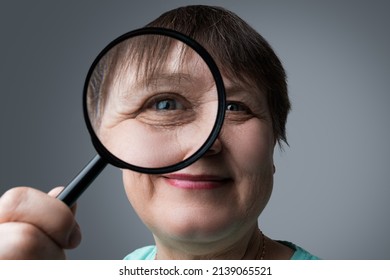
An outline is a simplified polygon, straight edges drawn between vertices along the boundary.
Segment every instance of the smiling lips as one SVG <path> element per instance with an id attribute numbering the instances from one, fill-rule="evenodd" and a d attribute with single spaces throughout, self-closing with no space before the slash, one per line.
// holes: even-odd
<path id="1" fill-rule="evenodd" d="M 170 185 L 177 188 L 188 189 L 213 189 L 221 187 L 225 185 L 230 180 L 229 178 L 211 175 L 202 175 L 180 174 L 169 174 L 163 176 L 168 183 Z"/>

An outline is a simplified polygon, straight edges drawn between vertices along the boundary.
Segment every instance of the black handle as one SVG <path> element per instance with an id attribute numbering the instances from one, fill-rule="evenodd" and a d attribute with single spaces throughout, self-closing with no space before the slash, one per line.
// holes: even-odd
<path id="1" fill-rule="evenodd" d="M 81 195 L 101 172 L 108 163 L 98 155 L 96 155 L 80 172 L 63 190 L 57 197 L 59 199 L 70 207 L 74 204 Z"/>

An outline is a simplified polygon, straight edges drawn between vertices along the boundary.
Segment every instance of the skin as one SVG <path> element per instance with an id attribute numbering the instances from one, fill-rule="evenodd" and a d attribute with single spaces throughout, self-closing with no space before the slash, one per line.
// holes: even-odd
<path id="1" fill-rule="evenodd" d="M 0 259 L 6 260 L 27 259 L 65 259 L 64 249 L 71 249 L 77 247 L 81 240 L 81 234 L 80 229 L 74 218 L 76 207 L 70 209 L 63 203 L 55 198 L 62 188 L 55 188 L 48 194 L 42 192 L 29 187 L 17 187 L 9 190 L 0 198 L 0 240 Z"/>
<path id="2" fill-rule="evenodd" d="M 254 259 L 263 244 L 258 232 L 257 219 L 269 200 L 272 191 L 274 170 L 273 155 L 275 144 L 271 119 L 264 93 L 255 88 L 237 81 L 232 81 L 224 77 L 224 81 L 227 93 L 227 111 L 222 131 L 209 152 L 192 165 L 172 174 L 152 175 L 141 174 L 128 170 L 123 170 L 123 182 L 129 200 L 140 217 L 153 234 L 158 250 L 158 259 Z M 144 117 L 143 111 L 138 115 L 127 113 L 123 100 L 118 101 L 117 96 L 110 96 L 100 127 L 101 139 L 126 139 L 129 130 L 119 129 L 133 122 L 133 127 L 151 127 L 155 123 Z M 191 86 L 195 89 L 207 88 L 208 96 L 215 96 L 216 89 L 212 79 L 194 58 L 190 58 L 184 68 L 191 70 Z M 184 139 L 180 145 L 180 149 L 167 149 L 174 152 L 177 159 L 183 159 L 193 152 L 193 144 L 190 139 L 199 134 L 195 127 L 180 136 Z M 288 258 L 293 254 L 290 249 L 267 238 L 268 258 Z M 115 155 L 124 159 L 134 157 L 134 152 L 129 148 L 115 149 Z M 168 66 L 178 64 L 168 60 L 166 72 L 173 76 L 177 75 L 177 69 Z M 133 85 L 115 84 L 116 92 L 124 92 Z M 161 147 L 168 147 L 172 140 L 153 144 Z M 164 113 L 180 112 L 180 109 L 158 111 Z M 160 104 L 151 107 L 157 112 Z M 217 100 L 206 100 L 208 105 Z M 147 110 L 147 114 L 159 114 Z M 172 55 L 172 61 L 178 56 Z M 144 136 L 144 142 L 149 140 Z"/>

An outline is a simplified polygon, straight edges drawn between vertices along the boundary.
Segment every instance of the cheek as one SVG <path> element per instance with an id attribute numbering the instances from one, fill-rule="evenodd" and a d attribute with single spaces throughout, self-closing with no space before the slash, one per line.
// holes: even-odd
<path id="1" fill-rule="evenodd" d="M 273 161 L 274 141 L 272 129 L 268 124 L 258 119 L 254 118 L 239 126 L 226 130 L 225 138 L 227 139 L 225 144 L 230 155 L 231 164 L 234 168 L 235 176 L 237 180 L 237 192 L 239 201 L 239 205 L 242 205 L 245 212 L 252 215 L 255 213 L 257 215 L 264 209 L 270 197 L 273 186 L 273 169 L 274 171 Z"/>
<path id="2" fill-rule="evenodd" d="M 262 171 L 264 168 L 273 167 L 273 162 L 274 140 L 272 129 L 268 124 L 258 119 L 254 118 L 239 126 L 227 128 L 223 135 L 228 149 L 233 159 L 238 166 L 242 173 L 251 174 L 256 174 Z"/>
<path id="3" fill-rule="evenodd" d="M 149 175 L 137 173 L 129 170 L 123 170 L 122 173 L 123 182 L 126 194 L 130 202 L 134 209 L 142 219 L 148 212 L 146 207 L 150 202 L 153 196 L 153 184 L 150 176 Z"/>
<path id="4" fill-rule="evenodd" d="M 97 134 L 100 141 L 110 153 L 123 161 L 136 166 L 147 168 L 159 168 L 177 164 L 187 159 L 195 153 L 204 143 L 212 130 L 214 123 L 212 117 L 195 121 L 191 123 L 174 127 L 160 127 L 148 124 L 134 118 L 130 119 L 119 119 L 114 122 L 110 119 L 108 113 L 102 120 L 101 126 Z"/>

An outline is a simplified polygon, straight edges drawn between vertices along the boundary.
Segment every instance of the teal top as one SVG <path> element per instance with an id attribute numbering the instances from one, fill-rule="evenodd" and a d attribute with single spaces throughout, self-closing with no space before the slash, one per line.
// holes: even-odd
<path id="1" fill-rule="evenodd" d="M 156 246 L 152 245 L 154 246 L 148 246 L 140 248 L 127 255 L 124 259 L 125 260 L 154 260 L 156 255 L 157 250 Z M 284 241 L 278 241 L 281 243 L 291 248 L 295 251 L 291 258 L 291 260 L 319 260 L 319 258 L 311 254 L 305 250 L 298 246 L 290 242 Z"/>

